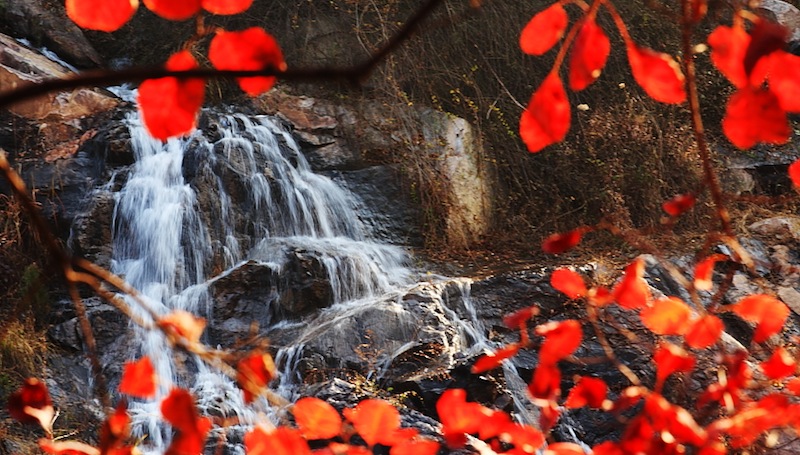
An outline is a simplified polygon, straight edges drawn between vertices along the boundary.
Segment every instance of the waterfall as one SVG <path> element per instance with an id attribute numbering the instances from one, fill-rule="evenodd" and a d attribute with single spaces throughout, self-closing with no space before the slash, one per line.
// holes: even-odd
<path id="1" fill-rule="evenodd" d="M 217 261 L 224 270 L 251 258 L 281 269 L 287 247 L 301 247 L 318 255 L 329 277 L 336 302 L 378 295 L 409 282 L 408 257 L 401 248 L 369 242 L 354 210 L 350 194 L 328 178 L 313 173 L 291 135 L 266 116 L 221 115 L 210 133 L 196 132 L 187 137 L 162 143 L 149 137 L 136 113 L 127 118 L 135 161 L 121 190 L 115 196 L 112 269 L 140 291 L 150 307 L 160 316 L 179 308 L 211 319 L 208 289 L 209 265 Z M 243 405 L 240 392 L 231 382 L 198 361 L 190 361 L 178 368 L 163 336 L 157 331 L 138 330 L 136 337 L 141 340 L 139 355 L 150 356 L 160 377 L 158 398 L 164 397 L 174 385 L 190 388 L 199 398 L 201 411 L 216 415 L 235 416 L 244 424 L 253 423 L 260 408 Z M 159 422 L 158 400 L 130 404 L 136 436 L 146 436 L 145 451 L 161 452 L 169 441 L 169 433 Z M 191 160 L 196 174 L 208 180 L 218 199 L 215 216 L 204 215 L 196 190 L 187 179 L 185 162 Z M 246 221 L 232 219 L 233 198 L 227 186 L 233 181 L 247 194 L 242 209 L 249 215 Z M 147 321 L 149 315 L 143 310 L 136 314 Z"/>

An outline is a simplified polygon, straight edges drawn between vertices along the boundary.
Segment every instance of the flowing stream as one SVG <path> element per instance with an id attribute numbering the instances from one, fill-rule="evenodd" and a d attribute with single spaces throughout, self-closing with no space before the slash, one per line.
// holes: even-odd
<path id="1" fill-rule="evenodd" d="M 181 308 L 214 322 L 209 284 L 247 260 L 279 270 L 285 266 L 287 247 L 313 252 L 323 265 L 332 289 L 333 304 L 311 322 L 303 322 L 296 345 L 282 347 L 275 358 L 283 372 L 276 389 L 288 398 L 293 400 L 296 362 L 304 346 L 322 332 L 376 302 L 399 307 L 402 295 L 417 284 L 415 274 L 409 267 L 409 257 L 403 249 L 370 241 L 355 211 L 353 195 L 327 177 L 313 173 L 291 135 L 268 116 L 204 114 L 215 118 L 214 127 L 163 143 L 150 138 L 135 113 L 127 118 L 136 160 L 115 200 L 112 270 L 142 292 L 150 307 L 160 316 Z M 176 385 L 190 389 L 198 399 L 198 405 L 204 414 L 235 418 L 245 427 L 272 413 L 265 401 L 245 406 L 240 392 L 230 380 L 198 361 L 171 351 L 160 332 L 138 330 L 139 350 L 134 356 L 149 355 L 160 377 L 157 400 L 131 403 L 135 436 L 145 437 L 144 449 L 148 453 L 163 453 L 170 440 L 170 430 L 161 422 L 158 401 Z M 478 352 L 490 346 L 469 298 L 469 282 L 462 282 L 462 316 L 448 309 L 442 317 L 459 332 L 449 348 L 451 353 Z M 212 190 L 216 211 L 213 217 L 203 213 L 202 198 L 187 177 L 188 172 L 197 180 L 199 175 Z M 382 356 L 367 375 L 380 376 L 392 361 L 415 343 L 409 342 Z M 234 216 L 233 208 L 248 214 L 246 221 Z M 231 193 L 234 187 L 247 196 L 242 198 Z M 139 317 L 150 318 L 143 310 Z"/>

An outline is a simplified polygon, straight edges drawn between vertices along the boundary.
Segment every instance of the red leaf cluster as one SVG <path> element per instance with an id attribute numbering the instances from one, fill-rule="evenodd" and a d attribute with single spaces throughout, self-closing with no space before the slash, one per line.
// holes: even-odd
<path id="1" fill-rule="evenodd" d="M 270 68 L 281 71 L 287 69 L 282 53 L 275 39 L 260 27 L 252 27 L 239 32 L 220 30 L 213 39 L 210 45 L 208 57 L 213 66 L 220 70 L 262 70 Z M 250 95 L 255 96 L 267 91 L 274 85 L 276 79 L 273 75 L 268 77 L 251 77 L 239 78 L 238 82 L 243 91 Z"/>
<path id="2" fill-rule="evenodd" d="M 68 17 L 82 28 L 108 32 L 114 31 L 126 24 L 136 11 L 139 5 L 139 0 L 66 0 L 65 4 Z M 203 9 L 213 14 L 222 15 L 238 14 L 248 10 L 253 0 L 143 0 L 146 7 L 159 16 L 166 19 L 179 21 L 188 19 L 197 14 Z"/>
<path id="3" fill-rule="evenodd" d="M 737 148 L 746 149 L 760 143 L 782 144 L 788 141 L 791 131 L 786 114 L 800 112 L 800 58 L 782 50 L 789 35 L 784 27 L 763 19 L 757 19 L 749 35 L 739 22 L 731 26 L 719 26 L 708 36 L 708 43 L 712 49 L 711 58 L 713 63 L 738 90 L 729 99 L 723 124 L 723 132 Z"/>

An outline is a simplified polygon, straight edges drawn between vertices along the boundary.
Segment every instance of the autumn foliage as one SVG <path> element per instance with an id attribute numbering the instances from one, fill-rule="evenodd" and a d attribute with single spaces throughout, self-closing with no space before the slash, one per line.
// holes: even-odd
<path id="1" fill-rule="evenodd" d="M 684 285 L 692 300 L 654 294 L 646 280 L 646 264 L 640 257 L 628 263 L 615 283 L 600 285 L 571 268 L 556 268 L 550 276 L 551 287 L 584 311 L 586 319 L 545 319 L 535 302 L 502 318 L 509 331 L 519 334 L 518 339 L 479 357 L 472 365 L 472 374 L 486 374 L 528 350 L 534 351 L 538 361 L 527 386 L 527 394 L 539 409 L 541 418 L 536 426 L 518 423 L 507 413 L 470 400 L 464 389 L 444 390 L 436 403 L 438 435 L 425 435 L 402 425 L 401 410 L 394 404 L 376 397 L 342 409 L 314 397 L 301 398 L 286 408 L 291 417 L 276 425 L 263 421 L 244 434 L 243 443 L 247 454 L 354 455 L 387 452 L 391 455 L 433 455 L 481 440 L 486 453 L 569 455 L 586 453 L 578 444 L 553 441 L 549 432 L 567 410 L 585 408 L 618 416 L 623 428 L 617 439 L 596 444 L 591 450 L 597 455 L 698 453 L 704 455 L 732 453 L 745 449 L 767 433 L 781 428 L 800 432 L 800 385 L 796 350 L 778 340 L 791 311 L 779 298 L 765 294 L 748 295 L 728 305 L 705 305 L 698 293 L 712 293 L 721 286 L 715 280 L 715 268 L 722 264 L 748 265 L 740 255 L 705 254 L 697 258 Z M 633 42 L 622 19 L 608 0 L 553 3 L 534 15 L 519 37 L 522 52 L 541 57 L 560 45 L 550 72 L 537 87 L 519 121 L 519 135 L 532 153 L 564 140 L 571 125 L 570 93 L 588 89 L 603 71 L 612 49 L 609 33 L 598 21 L 600 11 L 611 16 L 633 76 L 644 92 L 659 103 L 685 104 L 691 95 L 691 77 L 674 57 Z M 730 143 L 743 150 L 760 143 L 785 144 L 791 133 L 787 114 L 800 112 L 800 58 L 784 51 L 788 33 L 783 27 L 737 9 L 731 26 L 718 25 L 706 39 L 712 62 L 735 89 L 727 104 L 722 128 Z M 159 389 L 170 391 L 160 400 L 159 413 L 174 431 L 167 454 L 197 454 L 205 451 L 212 428 L 229 424 L 218 416 L 201 416 L 191 392 L 162 383 L 148 357 L 125 363 L 118 394 L 142 400 L 157 400 Z M 180 74 L 200 67 L 194 50 L 184 49 L 173 54 L 164 66 L 175 74 L 141 83 L 138 101 L 145 124 L 153 136 L 163 140 L 191 132 L 204 98 L 205 80 Z M 30 378 L 7 401 L 11 416 L 20 422 L 41 426 L 45 434 L 38 444 L 46 454 L 138 454 L 124 398 L 101 426 L 98 445 L 53 438 L 54 404 L 43 381 Z M 254 97 L 270 89 L 286 66 L 276 39 L 259 27 L 239 31 L 217 30 L 205 31 L 210 38 L 207 59 L 217 70 L 265 72 L 236 79 L 243 92 Z M 635 378 L 616 359 L 598 324 L 611 311 L 637 321 L 652 340 L 653 377 Z M 138 0 L 66 0 L 67 15 L 78 25 L 92 30 L 113 31 L 127 23 L 139 6 Z M 246 404 L 268 395 L 270 382 L 278 376 L 272 357 L 261 348 L 226 362 Z M 144 6 L 166 20 L 185 20 L 201 14 L 240 14 L 249 8 L 253 0 L 143 0 Z M 624 384 L 610 384 L 595 376 L 563 377 L 563 365 L 580 360 L 581 347 L 589 337 L 599 339 L 611 362 L 629 381 Z M 181 310 L 157 318 L 154 330 L 163 330 L 170 342 L 191 350 L 200 345 L 206 321 Z M 578 246 L 585 235 L 608 226 L 585 226 L 546 237 L 540 248 L 547 254 L 563 254 Z M 752 345 L 737 350 L 723 345 L 723 316 L 735 317 L 753 327 Z M 700 195 L 689 191 L 665 201 L 662 208 L 672 222 L 694 209 Z M 667 389 L 675 378 L 700 382 L 702 390 L 691 402 L 673 403 Z M 684 0 L 683 26 L 694 26 L 706 15 L 707 5 L 703 0 Z M 698 370 L 699 359 L 715 352 L 719 368 L 710 375 Z M 789 167 L 790 180 L 800 188 L 800 160 Z M 571 21 L 564 6 L 577 7 L 577 19 Z"/>

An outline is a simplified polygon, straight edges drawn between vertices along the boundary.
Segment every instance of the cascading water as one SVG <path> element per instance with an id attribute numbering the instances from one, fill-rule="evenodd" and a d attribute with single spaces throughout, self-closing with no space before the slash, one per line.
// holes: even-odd
<path id="1" fill-rule="evenodd" d="M 179 308 L 210 319 L 207 264 L 215 262 L 215 253 L 226 269 L 246 259 L 254 259 L 281 268 L 287 245 L 315 252 L 321 258 L 334 291 L 334 301 L 338 302 L 380 294 L 409 283 L 410 272 L 405 266 L 408 257 L 401 249 L 367 241 L 353 209 L 349 194 L 327 178 L 313 173 L 291 136 L 266 117 L 224 116 L 220 119 L 213 140 L 198 132 L 184 139 L 173 139 L 164 144 L 150 138 L 135 114 L 128 119 L 135 162 L 124 186 L 116 195 L 112 269 L 140 291 L 151 308 L 160 316 Z M 201 399 L 200 407 L 216 415 L 234 413 L 244 423 L 253 420 L 254 413 L 241 403 L 240 394 L 230 382 L 197 362 L 191 365 L 192 373 L 178 371 L 173 362 L 173 355 L 160 332 L 142 330 L 139 334 L 141 354 L 151 357 L 161 379 L 159 395 L 164 397 L 175 384 L 192 388 Z M 219 219 L 209 220 L 200 213 L 196 191 L 185 178 L 183 164 L 190 149 L 197 172 L 215 177 L 219 200 Z M 157 401 L 130 405 L 138 433 L 147 436 L 147 446 L 156 452 L 168 443 L 168 433 L 159 425 Z M 230 216 L 232 200 L 225 187 L 228 183 L 212 171 L 220 168 L 245 189 L 248 220 L 238 226 Z M 249 245 L 241 245 L 242 229 L 247 230 Z M 211 240 L 211 231 L 216 230 L 221 238 Z M 143 310 L 138 316 L 146 320 L 149 316 Z"/>
<path id="2" fill-rule="evenodd" d="M 296 326 L 296 338 L 277 352 L 276 361 L 283 370 L 277 390 L 289 399 L 295 398 L 296 365 L 307 343 L 312 345 L 321 332 L 345 333 L 347 323 L 374 310 L 376 321 L 394 319 L 401 341 L 390 340 L 365 376 L 379 379 L 398 358 L 418 347 L 425 336 L 442 345 L 443 364 L 452 365 L 456 356 L 474 355 L 490 347 L 469 296 L 469 280 L 454 280 L 461 300 L 436 307 L 427 296 L 444 295 L 447 284 L 415 283 L 408 256 L 401 248 L 370 242 L 354 210 L 352 195 L 327 177 L 313 173 L 291 135 L 267 116 L 221 115 L 206 113 L 210 125 L 186 138 L 171 140 L 164 144 L 149 137 L 136 114 L 127 118 L 135 160 L 123 188 L 116 194 L 112 269 L 139 290 L 155 313 L 162 315 L 180 309 L 214 321 L 212 287 L 247 261 L 280 273 L 292 255 L 310 255 L 323 267 L 332 295 L 330 304 L 308 321 L 266 321 L 270 326 Z M 160 377 L 158 398 L 164 397 L 174 385 L 190 389 L 198 399 L 198 406 L 204 414 L 234 418 L 246 427 L 271 412 L 266 402 L 244 405 L 240 392 L 230 380 L 191 358 L 176 366 L 174 356 L 160 332 L 141 330 L 135 336 L 141 342 L 136 356 L 149 355 Z M 158 400 L 130 404 L 135 435 L 146 437 L 145 452 L 161 453 L 170 441 L 170 431 L 161 424 Z M 405 301 L 410 293 L 422 295 L 417 306 L 433 305 L 425 315 L 414 314 Z M 150 317 L 143 311 L 138 316 L 146 320 Z M 263 304 L 271 306 L 277 297 Z"/>

